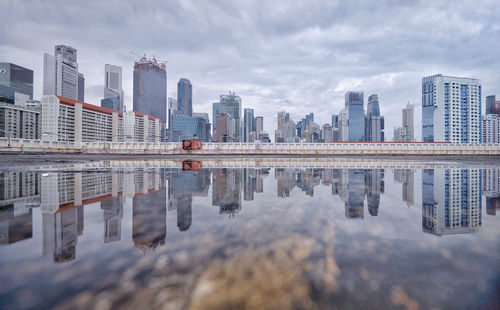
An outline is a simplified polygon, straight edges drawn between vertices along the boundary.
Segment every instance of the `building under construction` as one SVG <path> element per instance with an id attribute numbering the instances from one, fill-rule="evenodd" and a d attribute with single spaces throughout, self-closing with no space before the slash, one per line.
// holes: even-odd
<path id="1" fill-rule="evenodd" d="M 166 123 L 167 115 L 167 76 L 165 63 L 156 60 L 154 56 L 151 60 L 144 55 L 144 56 L 134 63 L 133 90 L 133 110 L 141 113 L 159 118 L 164 125 Z"/>

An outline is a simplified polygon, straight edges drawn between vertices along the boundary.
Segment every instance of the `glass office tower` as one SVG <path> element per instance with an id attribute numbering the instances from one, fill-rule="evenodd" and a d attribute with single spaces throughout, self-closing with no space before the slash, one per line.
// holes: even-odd
<path id="1" fill-rule="evenodd" d="M 241 108 L 242 102 L 241 98 L 233 93 L 228 94 L 230 95 L 220 95 L 220 101 L 213 104 L 213 130 L 216 131 L 216 117 L 218 113 L 226 113 L 231 116 L 234 121 L 234 142 L 241 142 L 242 140 Z"/>
<path id="2" fill-rule="evenodd" d="M 192 86 L 191 81 L 185 78 L 181 78 L 177 84 L 177 109 L 183 114 L 188 116 L 192 116 Z"/>
<path id="3" fill-rule="evenodd" d="M 345 106 L 347 110 L 348 118 L 348 141 L 353 141 L 357 142 L 361 141 L 365 141 L 365 126 L 364 103 L 364 96 L 363 92 L 357 91 L 348 91 L 345 95 Z"/>
<path id="4" fill-rule="evenodd" d="M 21 93 L 29 96 L 31 100 L 33 97 L 33 71 L 29 69 L 22 67 L 12 63 L 0 62 L 0 97 L 3 97 L 3 101 L 11 103 L 14 103 L 15 93 Z"/>
<path id="5" fill-rule="evenodd" d="M 145 114 L 159 118 L 164 125 L 167 119 L 167 75 L 165 63 L 157 62 L 155 58 L 149 59 L 144 56 L 134 64 L 133 87 L 133 110 Z"/>

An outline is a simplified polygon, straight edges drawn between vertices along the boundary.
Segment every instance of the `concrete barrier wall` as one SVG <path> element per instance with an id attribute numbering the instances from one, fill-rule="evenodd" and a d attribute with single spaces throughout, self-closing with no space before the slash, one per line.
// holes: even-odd
<path id="1" fill-rule="evenodd" d="M 0 152 L 20 152 L 27 153 L 31 152 L 54 153 L 116 154 L 158 154 L 163 155 L 176 154 L 213 155 L 431 155 L 460 155 L 473 156 L 477 155 L 488 156 L 500 156 L 500 144 L 462 144 L 440 143 L 399 143 L 395 142 L 379 143 L 348 143 L 344 142 L 332 143 L 203 143 L 203 150 L 183 151 L 180 142 L 169 142 L 165 143 L 157 142 L 82 142 L 78 148 L 71 142 L 0 138 Z"/>

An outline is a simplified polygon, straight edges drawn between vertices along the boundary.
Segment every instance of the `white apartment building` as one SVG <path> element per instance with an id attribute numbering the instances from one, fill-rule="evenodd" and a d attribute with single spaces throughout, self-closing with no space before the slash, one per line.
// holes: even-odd
<path id="1" fill-rule="evenodd" d="M 28 139 L 39 139 L 41 133 L 40 122 L 41 109 L 20 105 L 0 102 L 0 137 L 6 137 Z"/>
<path id="2" fill-rule="evenodd" d="M 42 118 L 41 133 L 42 139 L 57 141 L 65 141 L 74 142 L 77 148 L 81 142 L 109 141 L 116 142 L 129 141 L 146 142 L 159 142 L 160 138 L 161 123 L 159 119 L 154 117 L 145 115 L 132 111 L 126 113 L 125 115 L 116 111 L 58 96 L 51 95 L 42 97 Z"/>
<path id="3" fill-rule="evenodd" d="M 482 142 L 485 143 L 500 143 L 500 120 L 498 115 L 496 114 L 487 114 L 483 116 L 482 125 L 482 135 L 483 133 Z"/>
<path id="4" fill-rule="evenodd" d="M 159 142 L 161 137 L 161 123 L 159 118 L 154 117 L 150 116 L 134 111 L 128 111 L 123 114 L 123 133 L 124 141 L 151 142 Z"/>
<path id="5" fill-rule="evenodd" d="M 422 142 L 481 143 L 481 85 L 478 79 L 445 76 L 440 74 L 422 78 Z"/>

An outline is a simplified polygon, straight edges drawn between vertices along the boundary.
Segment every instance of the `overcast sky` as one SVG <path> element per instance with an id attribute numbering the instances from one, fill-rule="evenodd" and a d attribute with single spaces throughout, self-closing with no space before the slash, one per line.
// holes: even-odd
<path id="1" fill-rule="evenodd" d="M 35 70 L 35 100 L 42 95 L 43 52 L 53 53 L 55 44 L 66 44 L 77 48 L 79 67 L 86 79 L 85 101 L 99 106 L 103 95 L 104 63 L 123 66 L 123 84 L 127 109 L 132 109 L 133 62 L 138 58 L 129 53 L 156 55 L 157 59 L 168 60 L 168 95 L 176 98 L 176 83 L 182 76 L 190 79 L 193 85 L 193 112 L 212 112 L 212 104 L 221 95 L 233 91 L 242 98 L 244 108 L 254 108 L 256 115 L 264 115 L 265 130 L 274 138 L 277 111 L 287 110 L 296 122 L 308 112 L 315 112 L 315 122 L 321 125 L 331 122 L 331 114 L 340 112 L 344 105 L 344 93 L 349 90 L 364 90 L 365 105 L 370 94 L 378 93 L 381 111 L 386 120 L 386 137 L 392 139 L 394 127 L 401 125 L 401 111 L 408 101 L 415 104 L 416 134 L 420 139 L 421 99 L 421 77 L 438 73 L 448 75 L 479 78 L 483 86 L 483 107 L 485 95 L 495 94 L 500 98 L 500 6 L 497 0 L 447 1 L 281 1 L 190 1 L 152 1 L 148 6 L 137 1 L 115 0 L 57 1 L 0 0 L 2 19 L 0 30 L 0 61 L 12 62 Z"/>

